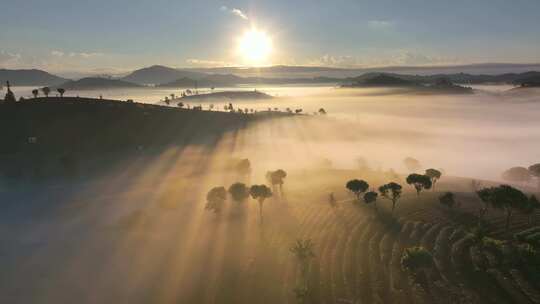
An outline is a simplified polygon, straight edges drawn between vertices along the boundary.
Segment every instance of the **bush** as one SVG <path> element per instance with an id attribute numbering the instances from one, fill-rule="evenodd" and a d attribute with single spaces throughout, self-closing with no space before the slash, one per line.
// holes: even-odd
<path id="1" fill-rule="evenodd" d="M 412 247 L 405 249 L 405 250 L 402 256 L 401 263 L 402 268 L 410 271 L 415 272 L 422 269 L 431 267 L 433 263 L 433 258 L 430 252 L 423 247 L 418 246 L 416 247 Z"/>
<path id="2" fill-rule="evenodd" d="M 519 241 L 524 241 L 527 236 L 535 233 L 540 232 L 540 226 L 536 226 L 538 227 L 532 227 L 517 233 L 514 236 L 514 238 Z"/>
<path id="3" fill-rule="evenodd" d="M 497 252 L 500 252 L 504 243 L 503 241 L 488 237 L 484 237 L 482 240 L 482 246 L 487 249 L 493 250 Z"/>

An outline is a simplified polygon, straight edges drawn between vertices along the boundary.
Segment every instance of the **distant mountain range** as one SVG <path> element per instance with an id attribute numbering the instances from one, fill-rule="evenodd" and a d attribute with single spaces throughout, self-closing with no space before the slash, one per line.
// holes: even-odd
<path id="1" fill-rule="evenodd" d="M 421 83 L 434 83 L 437 79 L 446 78 L 454 83 L 467 84 L 500 83 L 510 83 L 519 84 L 524 79 L 529 79 L 540 76 L 540 72 L 527 72 L 535 70 L 540 71 L 540 64 L 483 64 L 479 65 L 449 66 L 445 67 L 386 67 L 375 69 L 349 69 L 318 67 L 294 66 L 276 66 L 256 68 L 248 68 L 230 67 L 195 69 L 191 68 L 179 69 L 157 65 L 136 70 L 124 77 L 114 79 L 97 77 L 83 78 L 85 81 L 73 81 L 39 70 L 12 70 L 0 69 L 0 81 L 3 86 L 8 79 L 15 86 L 63 86 L 67 89 L 109 88 L 116 87 L 132 87 L 146 85 L 153 85 L 165 87 L 187 88 L 202 87 L 223 87 L 243 85 L 329 84 L 352 84 L 371 77 L 381 74 Z M 515 71 L 500 73 L 500 71 Z M 480 73 L 473 71 L 485 71 Z"/>
<path id="2" fill-rule="evenodd" d="M 0 69 L 0 86 L 5 85 L 6 81 L 10 81 L 11 85 L 16 86 L 43 86 L 48 85 L 52 86 L 64 83 L 69 80 L 46 72 L 41 70 L 34 69 L 26 70 L 14 70 Z"/>
<path id="3" fill-rule="evenodd" d="M 134 88 L 141 87 L 141 85 L 121 80 L 115 79 L 102 78 L 94 77 L 90 77 L 84 78 L 74 81 L 69 81 L 58 86 L 68 90 L 87 90 L 100 89 L 123 88 Z"/>
<path id="4" fill-rule="evenodd" d="M 137 70 L 122 78 L 121 80 L 138 84 L 143 85 L 148 85 L 152 84 L 155 85 L 167 83 L 175 81 L 182 78 L 199 79 L 209 74 L 194 71 L 190 71 L 180 70 L 163 66 L 157 65 Z"/>

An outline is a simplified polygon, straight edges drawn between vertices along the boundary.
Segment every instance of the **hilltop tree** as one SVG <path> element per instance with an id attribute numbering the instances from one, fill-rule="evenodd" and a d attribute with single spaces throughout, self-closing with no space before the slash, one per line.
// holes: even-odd
<path id="1" fill-rule="evenodd" d="M 7 91 L 4 98 L 4 102 L 16 102 L 16 98 L 14 94 L 11 90 L 10 83 L 9 81 L 6 81 Z"/>
<path id="2" fill-rule="evenodd" d="M 252 169 L 251 168 L 251 164 L 249 160 L 250 159 L 241 159 L 237 164 L 235 169 L 240 176 L 248 178 L 251 174 Z"/>
<path id="3" fill-rule="evenodd" d="M 444 205 L 450 209 L 454 209 L 453 208 L 456 204 L 455 198 L 453 193 L 451 192 L 447 192 L 440 196 L 439 197 L 439 202 L 443 205 Z"/>
<path id="4" fill-rule="evenodd" d="M 408 157 L 403 160 L 403 162 L 404 164 L 407 169 L 412 172 L 415 172 L 421 169 L 421 165 L 419 161 L 418 160 L 411 157 Z"/>
<path id="5" fill-rule="evenodd" d="M 506 220 L 505 229 L 508 231 L 511 221 L 511 217 L 514 210 L 523 210 L 529 202 L 527 197 L 524 193 L 519 190 L 508 185 L 501 185 L 497 187 L 493 187 L 485 188 L 479 191 L 478 194 L 482 200 L 494 208 L 504 210 L 506 213 Z"/>
<path id="6" fill-rule="evenodd" d="M 410 271 L 413 275 L 416 281 L 422 284 L 427 287 L 429 283 L 427 276 L 427 272 L 431 270 L 434 264 L 433 257 L 430 252 L 423 247 L 411 247 L 405 249 L 401 259 L 401 265 L 404 270 Z"/>
<path id="7" fill-rule="evenodd" d="M 279 169 L 275 171 L 271 171 L 267 172 L 266 177 L 267 179 L 274 188 L 278 185 L 281 194 L 283 194 L 282 188 L 284 183 L 284 179 L 287 177 L 287 173 L 283 170 Z"/>
<path id="8" fill-rule="evenodd" d="M 48 96 L 51 90 L 49 87 L 44 87 L 42 88 L 41 89 L 41 90 L 45 96 L 45 97 L 49 97 Z"/>
<path id="9" fill-rule="evenodd" d="M 222 210 L 225 201 L 227 196 L 227 193 L 225 187 L 213 187 L 207 194 L 207 203 L 205 209 L 214 211 L 216 213 L 220 213 Z"/>
<path id="10" fill-rule="evenodd" d="M 379 187 L 379 191 L 381 194 L 381 196 L 392 201 L 392 213 L 393 213 L 397 202 L 401 196 L 402 190 L 402 186 L 394 182 L 390 182 L 390 183 L 383 185 Z"/>
<path id="11" fill-rule="evenodd" d="M 507 181 L 520 183 L 529 182 L 531 179 L 531 174 L 529 170 L 527 168 L 523 167 L 513 167 L 509 169 L 502 173 L 502 178 Z"/>
<path id="12" fill-rule="evenodd" d="M 354 179 L 349 181 L 348 181 L 345 186 L 347 189 L 355 195 L 358 201 L 360 201 L 360 195 L 369 189 L 369 185 L 367 182 L 363 180 Z"/>
<path id="13" fill-rule="evenodd" d="M 534 224 L 533 223 L 534 217 L 536 210 L 540 208 L 540 203 L 537 199 L 535 195 L 532 195 L 528 200 L 526 203 L 521 206 L 520 211 L 526 215 L 527 215 L 528 223 L 530 225 Z"/>
<path id="14" fill-rule="evenodd" d="M 238 182 L 233 184 L 229 187 L 228 191 L 234 201 L 238 202 L 238 203 L 242 202 L 249 197 L 249 190 L 247 186 L 243 183 Z"/>
<path id="15" fill-rule="evenodd" d="M 538 184 L 538 189 L 540 189 L 540 163 L 529 166 L 528 168 L 530 175 L 534 176 L 537 180 Z"/>
<path id="16" fill-rule="evenodd" d="M 38 89 L 34 89 L 33 88 L 32 93 L 35 99 L 36 97 L 37 99 L 38 93 L 39 95 L 39 90 Z"/>
<path id="17" fill-rule="evenodd" d="M 324 115 L 327 114 L 326 110 L 324 108 L 320 108 L 318 111 L 318 112 L 320 115 Z"/>
<path id="18" fill-rule="evenodd" d="M 263 207 L 264 201 L 268 198 L 272 196 L 272 191 L 266 185 L 262 184 L 263 185 L 252 185 L 250 189 L 250 193 L 252 197 L 252 198 L 257 200 L 259 204 L 259 209 L 261 223 L 263 220 Z"/>
<path id="19" fill-rule="evenodd" d="M 378 193 L 373 191 L 369 191 L 364 194 L 364 202 L 367 204 L 373 204 L 375 211 L 377 211 L 378 210 L 376 202 L 378 197 Z"/>
<path id="20" fill-rule="evenodd" d="M 65 91 L 66 90 L 62 88 L 58 88 L 57 91 L 60 95 L 61 98 L 63 98 Z"/>
<path id="21" fill-rule="evenodd" d="M 408 176 L 406 180 L 407 184 L 412 185 L 416 190 L 418 196 L 423 189 L 429 189 L 432 187 L 432 183 L 430 177 L 426 175 L 424 175 L 413 173 Z"/>
<path id="22" fill-rule="evenodd" d="M 440 179 L 442 174 L 441 171 L 431 168 L 425 171 L 425 175 L 429 177 L 431 180 L 432 184 L 432 188 L 434 191 L 436 182 Z"/>

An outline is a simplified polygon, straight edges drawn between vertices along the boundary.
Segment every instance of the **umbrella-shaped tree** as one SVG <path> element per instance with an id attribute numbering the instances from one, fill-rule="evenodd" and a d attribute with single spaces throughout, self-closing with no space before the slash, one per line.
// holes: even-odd
<path id="1" fill-rule="evenodd" d="M 429 177 L 431 180 L 432 184 L 432 188 L 434 191 L 436 182 L 440 179 L 442 175 L 441 171 L 431 168 L 425 171 L 425 175 Z"/>
<path id="2" fill-rule="evenodd" d="M 432 183 L 430 177 L 426 175 L 424 175 L 413 173 L 408 176 L 406 180 L 407 184 L 412 185 L 415 189 L 417 193 L 418 196 L 422 190 L 425 189 L 430 189 L 432 185 Z"/>
<path id="3" fill-rule="evenodd" d="M 353 180 L 348 181 L 345 186 L 347 189 L 355 195 L 358 201 L 360 201 L 360 198 L 361 194 L 368 190 L 369 186 L 369 185 L 366 181 L 357 179 L 353 179 Z"/>
<path id="4" fill-rule="evenodd" d="M 238 182 L 231 185 L 228 189 L 228 191 L 234 201 L 239 203 L 242 202 L 249 197 L 249 190 L 247 186 L 243 183 Z"/>
<path id="5" fill-rule="evenodd" d="M 266 187 L 268 186 L 261 184 L 263 185 L 252 185 L 250 188 L 250 194 L 252 198 L 257 200 L 259 204 L 259 209 L 260 219 L 262 223 L 263 217 L 263 207 L 264 201 L 268 198 L 272 196 L 272 192 L 269 187 Z"/>
<path id="6" fill-rule="evenodd" d="M 511 217 L 514 210 L 522 210 L 527 204 L 529 200 L 525 194 L 519 190 L 508 185 L 501 185 L 497 187 L 492 187 L 483 189 L 479 191 L 479 195 L 482 200 L 486 202 L 494 208 L 504 210 L 506 213 L 506 220 L 505 229 L 508 231 L 511 221 Z"/>
<path id="7" fill-rule="evenodd" d="M 381 194 L 381 196 L 392 201 L 392 213 L 393 213 L 397 202 L 401 196 L 402 190 L 402 186 L 394 182 L 393 182 L 386 184 L 379 187 L 379 191 Z"/>
<path id="8" fill-rule="evenodd" d="M 227 193 L 225 187 L 213 187 L 207 194 L 207 203 L 205 209 L 213 211 L 216 213 L 220 213 L 222 210 L 225 201 L 227 196 Z"/>
<path id="9" fill-rule="evenodd" d="M 378 197 L 378 193 L 373 191 L 368 191 L 370 192 L 365 193 L 363 198 L 365 203 L 368 204 L 373 204 L 374 208 L 376 211 L 378 210 L 376 202 Z"/>

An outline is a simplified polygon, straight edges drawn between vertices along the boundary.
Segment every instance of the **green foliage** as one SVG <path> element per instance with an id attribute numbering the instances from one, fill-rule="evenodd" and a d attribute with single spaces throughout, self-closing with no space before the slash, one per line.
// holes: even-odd
<path id="1" fill-rule="evenodd" d="M 298 260 L 303 261 L 308 260 L 315 257 L 314 248 L 314 244 L 311 239 L 297 239 L 293 246 L 290 248 L 290 252 L 294 254 L 297 258 Z"/>
<path id="2" fill-rule="evenodd" d="M 369 185 L 367 182 L 363 180 L 354 179 L 349 181 L 346 184 L 346 188 L 357 196 L 358 200 L 360 196 L 360 195 L 369 189 Z"/>
<path id="3" fill-rule="evenodd" d="M 249 192 L 253 199 L 256 199 L 260 201 L 264 201 L 265 199 L 270 197 L 272 196 L 272 192 L 270 188 L 263 184 L 259 185 L 252 185 Z"/>
<path id="4" fill-rule="evenodd" d="M 366 204 L 375 203 L 377 199 L 378 195 L 378 193 L 373 191 L 371 191 L 364 194 L 364 201 Z"/>
<path id="5" fill-rule="evenodd" d="M 442 174 L 439 170 L 431 168 L 425 171 L 425 175 L 429 177 L 430 178 L 433 185 L 434 188 L 435 183 L 441 178 Z"/>
<path id="6" fill-rule="evenodd" d="M 491 187 L 480 190 L 477 193 L 479 197 L 486 205 L 486 206 L 490 206 L 496 209 L 500 209 L 505 210 L 507 214 L 506 225 L 506 230 L 509 229 L 512 212 L 515 209 L 522 210 L 529 204 L 529 200 L 525 194 L 519 190 L 508 185 L 501 185 L 497 187 Z"/>
<path id="7" fill-rule="evenodd" d="M 536 226 L 536 227 L 529 228 L 519 232 L 514 235 L 514 238 L 519 241 L 524 241 L 526 236 L 533 234 L 537 232 L 540 232 L 540 226 Z"/>
<path id="8" fill-rule="evenodd" d="M 441 204 L 446 206 L 451 209 L 456 205 L 454 194 L 451 192 L 446 192 L 446 193 L 438 197 Z"/>
<path id="9" fill-rule="evenodd" d="M 402 186 L 394 182 L 390 182 L 390 183 L 383 185 L 379 187 L 379 191 L 381 194 L 381 196 L 392 201 L 392 212 L 394 211 L 397 200 L 401 197 L 402 190 Z"/>
<path id="10" fill-rule="evenodd" d="M 413 173 L 408 176 L 406 180 L 407 184 L 412 185 L 416 190 L 417 191 L 417 195 L 424 189 L 430 189 L 432 186 L 432 182 L 430 177 L 426 175 L 424 175 Z"/>
<path id="11" fill-rule="evenodd" d="M 496 252 L 501 252 L 503 247 L 504 243 L 503 241 L 488 237 L 483 237 L 482 239 L 482 243 L 481 243 L 483 248 L 492 250 Z"/>
<path id="12" fill-rule="evenodd" d="M 420 270 L 432 267 L 433 263 L 433 258 L 430 252 L 423 247 L 419 246 L 415 247 L 406 248 L 402 256 L 401 261 L 401 265 L 404 270 L 408 270 L 414 273 Z"/>
<path id="13" fill-rule="evenodd" d="M 229 187 L 228 191 L 234 201 L 238 202 L 242 202 L 243 201 L 249 197 L 249 191 L 246 185 L 242 183 L 234 183 Z"/>

